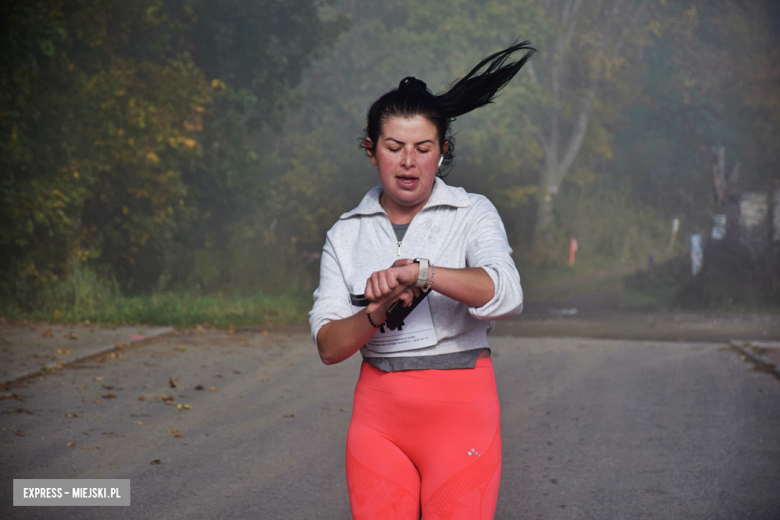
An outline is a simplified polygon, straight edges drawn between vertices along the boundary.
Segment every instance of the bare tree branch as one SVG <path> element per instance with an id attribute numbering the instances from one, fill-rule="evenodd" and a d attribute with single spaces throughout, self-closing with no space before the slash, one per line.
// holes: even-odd
<path id="1" fill-rule="evenodd" d="M 566 152 L 560 164 L 559 169 L 561 173 L 559 182 L 561 182 L 573 163 L 581 148 L 587 130 L 591 104 L 593 99 L 593 94 L 587 96 L 580 111 L 579 115 L 566 148 Z"/>
<path id="2" fill-rule="evenodd" d="M 624 29 L 619 39 L 616 43 L 614 51 L 612 56 L 616 56 L 618 55 L 626 37 L 635 29 L 644 10 L 649 2 L 649 0 L 642 0 L 642 2 L 635 12 L 633 19 L 631 24 L 627 24 Z"/>
<path id="3" fill-rule="evenodd" d="M 729 188 L 736 186 L 739 176 L 740 161 L 738 160 L 735 165 L 731 173 L 729 174 L 728 179 Z"/>
<path id="4" fill-rule="evenodd" d="M 562 16 L 562 20 L 565 25 L 569 25 L 571 19 L 576 16 L 577 13 L 582 2 L 582 0 L 568 0 L 563 10 Z"/>
<path id="5" fill-rule="evenodd" d="M 526 113 L 523 117 L 526 123 L 533 131 L 536 137 L 539 141 L 543 149 L 546 149 L 547 145 L 545 135 L 541 132 L 537 126 L 533 124 L 530 118 Z"/>
<path id="6" fill-rule="evenodd" d="M 539 83 L 535 68 L 533 61 L 529 60 L 526 64 L 525 67 L 532 81 L 535 85 L 539 85 Z"/>

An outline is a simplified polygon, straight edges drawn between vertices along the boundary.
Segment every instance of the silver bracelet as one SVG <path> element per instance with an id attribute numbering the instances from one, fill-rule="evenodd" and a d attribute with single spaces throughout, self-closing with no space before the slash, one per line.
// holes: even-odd
<path id="1" fill-rule="evenodd" d="M 427 292 L 432 288 L 434 280 L 435 274 L 435 267 L 431 264 L 429 264 L 430 275 L 430 279 L 426 285 L 423 289 L 424 292 Z"/>

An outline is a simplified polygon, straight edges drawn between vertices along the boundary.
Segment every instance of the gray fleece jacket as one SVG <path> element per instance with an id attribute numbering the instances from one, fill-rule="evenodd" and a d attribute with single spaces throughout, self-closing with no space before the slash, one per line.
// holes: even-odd
<path id="1" fill-rule="evenodd" d="M 430 198 L 412 220 L 402 242 L 397 241 L 390 220 L 378 201 L 383 189 L 378 186 L 369 191 L 355 209 L 342 215 L 327 234 L 321 260 L 320 284 L 314 293 L 314 306 L 308 315 L 315 344 L 319 329 L 330 321 L 345 318 L 355 314 L 350 302 L 350 294 L 364 294 L 366 282 L 373 272 L 387 269 L 399 258 L 427 258 L 435 266 L 454 268 L 483 267 L 495 285 L 494 297 L 480 308 L 469 307 L 436 292 L 435 281 L 428 299 L 438 344 L 411 351 L 378 354 L 363 347 L 361 351 L 364 357 L 429 356 L 488 347 L 487 336 L 494 327 L 494 321 L 517 315 L 522 311 L 523 296 L 519 275 L 513 260 L 503 224 L 496 209 L 486 197 L 468 193 L 461 188 L 451 187 L 437 177 Z"/>

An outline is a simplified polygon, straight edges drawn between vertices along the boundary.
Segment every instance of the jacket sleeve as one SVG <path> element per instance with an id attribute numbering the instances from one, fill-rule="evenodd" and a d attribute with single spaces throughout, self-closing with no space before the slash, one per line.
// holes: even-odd
<path id="1" fill-rule="evenodd" d="M 492 279 L 495 289 L 493 298 L 481 307 L 469 307 L 469 313 L 476 318 L 482 320 L 499 320 L 511 317 L 521 313 L 523 306 L 523 294 L 520 282 L 520 277 L 511 255 L 512 250 L 509 244 L 503 223 L 496 209 L 488 200 L 483 198 L 477 205 L 479 212 L 476 222 L 471 228 L 466 253 L 466 263 L 468 267 L 482 267 Z"/>
<path id="2" fill-rule="evenodd" d="M 313 294 L 314 304 L 312 309 L 309 313 L 309 319 L 312 337 L 316 345 L 318 331 L 328 322 L 349 317 L 353 315 L 349 294 L 329 233 L 322 254 L 320 265 L 320 281 L 318 287 Z"/>

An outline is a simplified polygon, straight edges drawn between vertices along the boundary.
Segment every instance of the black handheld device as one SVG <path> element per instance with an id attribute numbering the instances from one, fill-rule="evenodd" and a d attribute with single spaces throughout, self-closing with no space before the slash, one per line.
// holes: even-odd
<path id="1" fill-rule="evenodd" d="M 416 308 L 423 299 L 427 297 L 428 293 L 421 290 L 418 296 L 415 296 L 410 306 L 404 307 L 401 300 L 394 302 L 388 310 L 386 316 L 386 321 L 384 325 L 391 330 L 396 330 L 402 324 L 404 319 Z M 350 298 L 352 305 L 362 307 L 368 306 L 370 301 L 366 299 L 364 295 L 354 295 L 350 294 Z"/>

